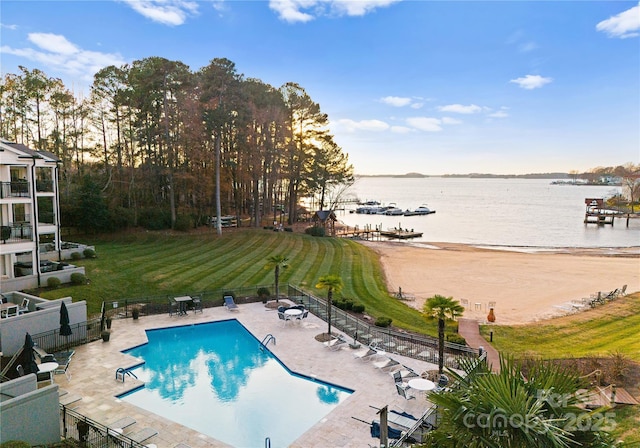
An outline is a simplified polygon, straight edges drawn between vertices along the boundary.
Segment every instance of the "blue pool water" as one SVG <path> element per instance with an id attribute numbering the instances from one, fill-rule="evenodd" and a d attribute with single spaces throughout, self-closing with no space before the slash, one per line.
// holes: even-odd
<path id="1" fill-rule="evenodd" d="M 144 363 L 131 370 L 146 385 L 119 397 L 128 402 L 236 447 L 249 448 L 265 446 L 265 438 L 270 437 L 272 447 L 286 447 L 331 411 L 350 395 L 353 391 L 290 372 L 269 350 L 261 350 L 259 341 L 236 320 L 151 330 L 147 331 L 148 343 L 124 352 L 143 359 Z"/>

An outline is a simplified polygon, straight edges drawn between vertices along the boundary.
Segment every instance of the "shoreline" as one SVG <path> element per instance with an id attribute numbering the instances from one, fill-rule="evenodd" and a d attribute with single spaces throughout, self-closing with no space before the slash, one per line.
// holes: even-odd
<path id="1" fill-rule="evenodd" d="M 412 299 L 404 301 L 407 305 L 420 310 L 428 298 L 436 294 L 447 296 L 466 303 L 464 317 L 477 319 L 481 324 L 485 323 L 490 301 L 495 303 L 496 325 L 516 325 L 540 321 L 567 314 L 571 309 L 572 300 L 587 298 L 599 291 L 605 293 L 627 285 L 626 293 L 640 291 L 640 247 L 612 248 L 544 248 L 473 245 L 458 243 L 433 242 L 357 241 L 373 250 L 379 255 L 388 289 L 392 295 L 400 289 Z"/>

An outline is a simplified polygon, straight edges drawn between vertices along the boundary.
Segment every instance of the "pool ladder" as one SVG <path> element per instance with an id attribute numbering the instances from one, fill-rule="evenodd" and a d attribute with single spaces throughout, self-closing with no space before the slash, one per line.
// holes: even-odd
<path id="1" fill-rule="evenodd" d="M 269 342 L 273 341 L 274 345 L 276 345 L 276 337 L 271 334 L 267 334 L 263 339 L 261 342 L 261 350 L 267 346 Z"/>
<path id="2" fill-rule="evenodd" d="M 137 376 L 132 372 L 123 368 L 118 368 L 115 373 L 115 377 L 116 381 L 121 379 L 124 384 L 125 381 L 125 376 L 130 376 L 136 379 L 137 379 Z"/>
<path id="3" fill-rule="evenodd" d="M 271 448 L 271 442 L 269 437 L 266 437 L 265 440 L 265 448 Z"/>

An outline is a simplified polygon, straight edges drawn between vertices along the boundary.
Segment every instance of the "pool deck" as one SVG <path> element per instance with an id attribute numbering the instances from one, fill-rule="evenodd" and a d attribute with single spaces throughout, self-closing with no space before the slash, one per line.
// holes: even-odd
<path id="1" fill-rule="evenodd" d="M 417 399 L 407 400 L 397 394 L 392 376 L 375 368 L 370 362 L 364 362 L 353 357 L 354 350 L 344 343 L 341 350 L 331 351 L 314 338 L 327 330 L 327 324 L 310 313 L 301 323 L 289 323 L 284 327 L 275 310 L 267 308 L 261 303 L 239 305 L 239 311 L 230 311 L 223 307 L 205 308 L 203 313 L 194 314 L 190 312 L 185 316 L 170 315 L 143 316 L 137 321 L 130 319 L 117 319 L 113 321 L 110 342 L 97 341 L 77 348 L 69 370 L 72 376 L 70 381 L 63 375 L 55 375 L 55 381 L 62 393 L 81 398 L 69 406 L 85 416 L 107 425 L 124 417 L 132 417 L 137 422 L 124 430 L 125 435 L 150 426 L 159 433 L 145 442 L 161 448 L 172 448 L 182 443 L 192 447 L 225 447 L 229 445 L 116 398 L 120 394 L 143 384 L 128 376 L 124 382 L 114 379 L 117 368 L 128 368 L 139 363 L 138 359 L 122 353 L 121 351 L 147 342 L 144 330 L 231 319 L 236 319 L 260 340 L 270 333 L 276 338 L 276 344 L 269 343 L 268 348 L 292 371 L 354 390 L 353 394 L 291 444 L 291 447 L 318 448 L 379 446 L 379 439 L 370 437 L 370 425 L 354 419 L 353 417 L 369 422 L 377 418 L 376 409 L 385 406 L 419 416 L 429 405 L 424 396 L 417 393 Z M 434 365 L 398 355 L 388 355 L 419 373 L 438 368 Z M 274 419 L 286 419 L 287 415 L 274 415 Z"/>

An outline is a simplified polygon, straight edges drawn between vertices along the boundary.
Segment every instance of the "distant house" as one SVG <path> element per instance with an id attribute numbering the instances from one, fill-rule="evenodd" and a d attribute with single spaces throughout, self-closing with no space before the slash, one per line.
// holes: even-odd
<path id="1" fill-rule="evenodd" d="M 55 274 L 63 283 L 69 281 L 69 277 L 74 268 L 51 262 L 52 258 L 61 261 L 60 216 L 58 184 L 59 160 L 54 154 L 44 151 L 36 151 L 24 145 L 0 139 L 0 291 L 20 290 L 46 285 L 46 279 L 51 271 L 64 271 Z M 75 268 L 75 270 L 84 273 L 84 268 Z"/>
<path id="2" fill-rule="evenodd" d="M 338 220 L 334 212 L 330 210 L 320 210 L 315 212 L 312 218 L 314 225 L 323 227 L 325 230 L 325 234 L 331 236 L 335 236 L 335 222 Z"/>

